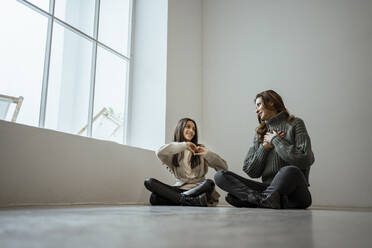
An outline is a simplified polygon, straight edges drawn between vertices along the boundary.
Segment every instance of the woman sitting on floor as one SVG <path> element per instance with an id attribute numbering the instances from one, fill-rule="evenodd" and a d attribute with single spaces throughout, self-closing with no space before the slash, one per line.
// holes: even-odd
<path id="1" fill-rule="evenodd" d="M 280 96 L 274 90 L 269 90 L 258 94 L 255 99 L 257 117 L 259 125 L 256 129 L 256 134 L 253 142 L 244 161 L 243 171 L 253 178 L 261 177 L 263 183 L 244 178 L 236 174 L 229 171 L 220 171 L 216 173 L 215 178 L 216 183 L 219 187 L 228 192 L 225 200 L 232 205 L 238 207 L 258 207 L 278 209 L 283 208 L 293 208 L 306 209 L 311 205 L 312 201 L 311 195 L 308 189 L 308 182 L 310 167 L 314 162 L 314 156 L 311 147 L 310 139 L 303 121 L 289 114 Z"/>
<path id="2" fill-rule="evenodd" d="M 176 184 L 172 186 L 163 183 L 155 179 L 151 178 L 146 179 L 144 184 L 147 189 L 152 192 L 150 199 L 151 205 L 173 205 L 196 206 L 215 206 L 218 202 L 219 195 L 215 190 L 215 185 L 213 181 L 209 179 L 205 179 L 205 176 L 208 171 L 208 166 L 218 170 L 227 169 L 228 167 L 225 161 L 215 153 L 198 144 L 198 135 L 196 123 L 192 119 L 186 118 L 182 118 L 178 123 L 174 133 L 174 141 L 161 147 L 156 153 L 161 162 L 167 166 L 170 171 L 176 178 Z"/>

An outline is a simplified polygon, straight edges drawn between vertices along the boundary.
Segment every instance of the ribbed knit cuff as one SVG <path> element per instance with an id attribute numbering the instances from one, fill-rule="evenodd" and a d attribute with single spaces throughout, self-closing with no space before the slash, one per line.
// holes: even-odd
<path id="1" fill-rule="evenodd" d="M 275 146 L 280 144 L 281 137 L 278 135 L 277 135 L 272 138 L 270 144 L 271 142 L 271 145 Z"/>
<path id="2" fill-rule="evenodd" d="M 273 149 L 271 148 L 266 148 L 262 145 L 260 145 L 256 152 L 257 157 L 260 158 L 264 158 L 262 157 Z"/>
<path id="3" fill-rule="evenodd" d="M 255 152 L 251 154 L 254 158 L 251 162 L 247 161 L 243 167 L 243 171 L 249 175 L 251 177 L 256 178 L 261 176 L 263 168 L 265 165 L 264 161 L 267 154 L 270 152 L 271 148 L 264 148 L 262 144 L 261 143 Z M 250 154 L 246 155 L 250 156 Z"/>

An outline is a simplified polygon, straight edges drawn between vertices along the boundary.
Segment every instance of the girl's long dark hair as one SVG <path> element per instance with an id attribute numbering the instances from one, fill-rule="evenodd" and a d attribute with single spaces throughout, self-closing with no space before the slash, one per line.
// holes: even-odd
<path id="1" fill-rule="evenodd" d="M 280 95 L 273 90 L 268 90 L 260 93 L 255 96 L 254 102 L 256 102 L 257 98 L 261 97 L 263 106 L 268 109 L 277 111 L 278 113 L 282 112 L 286 113 L 287 117 L 289 121 L 293 120 L 294 116 L 289 114 Z M 258 136 L 258 140 L 261 144 L 264 140 L 264 136 L 268 130 L 268 128 L 265 122 L 266 121 L 261 120 L 261 118 L 258 114 L 257 116 L 259 124 L 257 128 L 256 127 L 256 132 Z M 269 105 L 270 102 L 274 104 L 271 106 Z"/>
<path id="2" fill-rule="evenodd" d="M 178 123 L 174 132 L 174 136 L 173 141 L 178 142 L 182 142 L 186 141 L 183 134 L 184 130 L 185 127 L 188 121 L 190 121 L 194 123 L 195 127 L 195 134 L 191 141 L 189 141 L 193 143 L 197 146 L 201 146 L 198 143 L 198 135 L 197 126 L 195 121 L 189 118 L 182 118 Z M 175 167 L 179 167 L 179 160 L 183 159 L 184 155 L 184 151 L 183 153 L 173 155 L 172 162 Z M 190 162 L 191 162 L 191 168 L 194 168 L 200 164 L 200 156 L 192 155 Z"/>

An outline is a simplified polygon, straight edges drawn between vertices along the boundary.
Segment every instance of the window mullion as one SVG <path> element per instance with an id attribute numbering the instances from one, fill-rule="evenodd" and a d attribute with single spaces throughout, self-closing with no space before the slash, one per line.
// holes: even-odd
<path id="1" fill-rule="evenodd" d="M 130 116 L 131 106 L 131 96 L 130 92 L 132 88 L 133 69 L 132 62 L 133 62 L 132 55 L 133 57 L 132 51 L 132 47 L 134 36 L 134 26 L 135 0 L 130 0 L 130 4 L 129 9 L 130 12 L 129 17 L 129 33 L 128 40 L 129 40 L 127 53 L 129 58 L 127 65 L 126 85 L 125 98 L 126 100 L 124 105 L 123 132 L 123 144 L 128 144 L 128 127 L 130 120 L 129 121 Z"/>
<path id="2" fill-rule="evenodd" d="M 90 88 L 89 100 L 88 119 L 87 137 L 92 137 L 93 111 L 94 113 L 94 101 L 95 85 L 96 75 L 97 53 L 97 45 L 99 26 L 100 3 L 100 0 L 96 0 L 95 3 L 94 27 L 93 40 L 92 56 L 91 67 Z"/>
<path id="3" fill-rule="evenodd" d="M 47 100 L 48 86 L 49 80 L 50 62 L 51 54 L 52 38 L 54 22 L 54 12 L 55 0 L 50 0 L 49 3 L 49 11 L 51 15 L 48 19 L 47 39 L 46 42 L 45 58 L 44 62 L 43 79 L 42 85 L 41 100 L 39 118 L 39 127 L 44 128 L 45 124 L 46 106 Z"/>

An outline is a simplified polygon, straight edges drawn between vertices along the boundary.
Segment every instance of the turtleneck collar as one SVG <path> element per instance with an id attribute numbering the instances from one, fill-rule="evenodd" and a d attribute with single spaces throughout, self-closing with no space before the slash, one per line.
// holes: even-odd
<path id="1" fill-rule="evenodd" d="M 281 112 L 279 113 L 265 121 L 266 125 L 270 127 L 271 126 L 275 126 L 279 124 L 284 121 L 286 121 L 288 117 L 287 113 L 283 112 Z"/>

